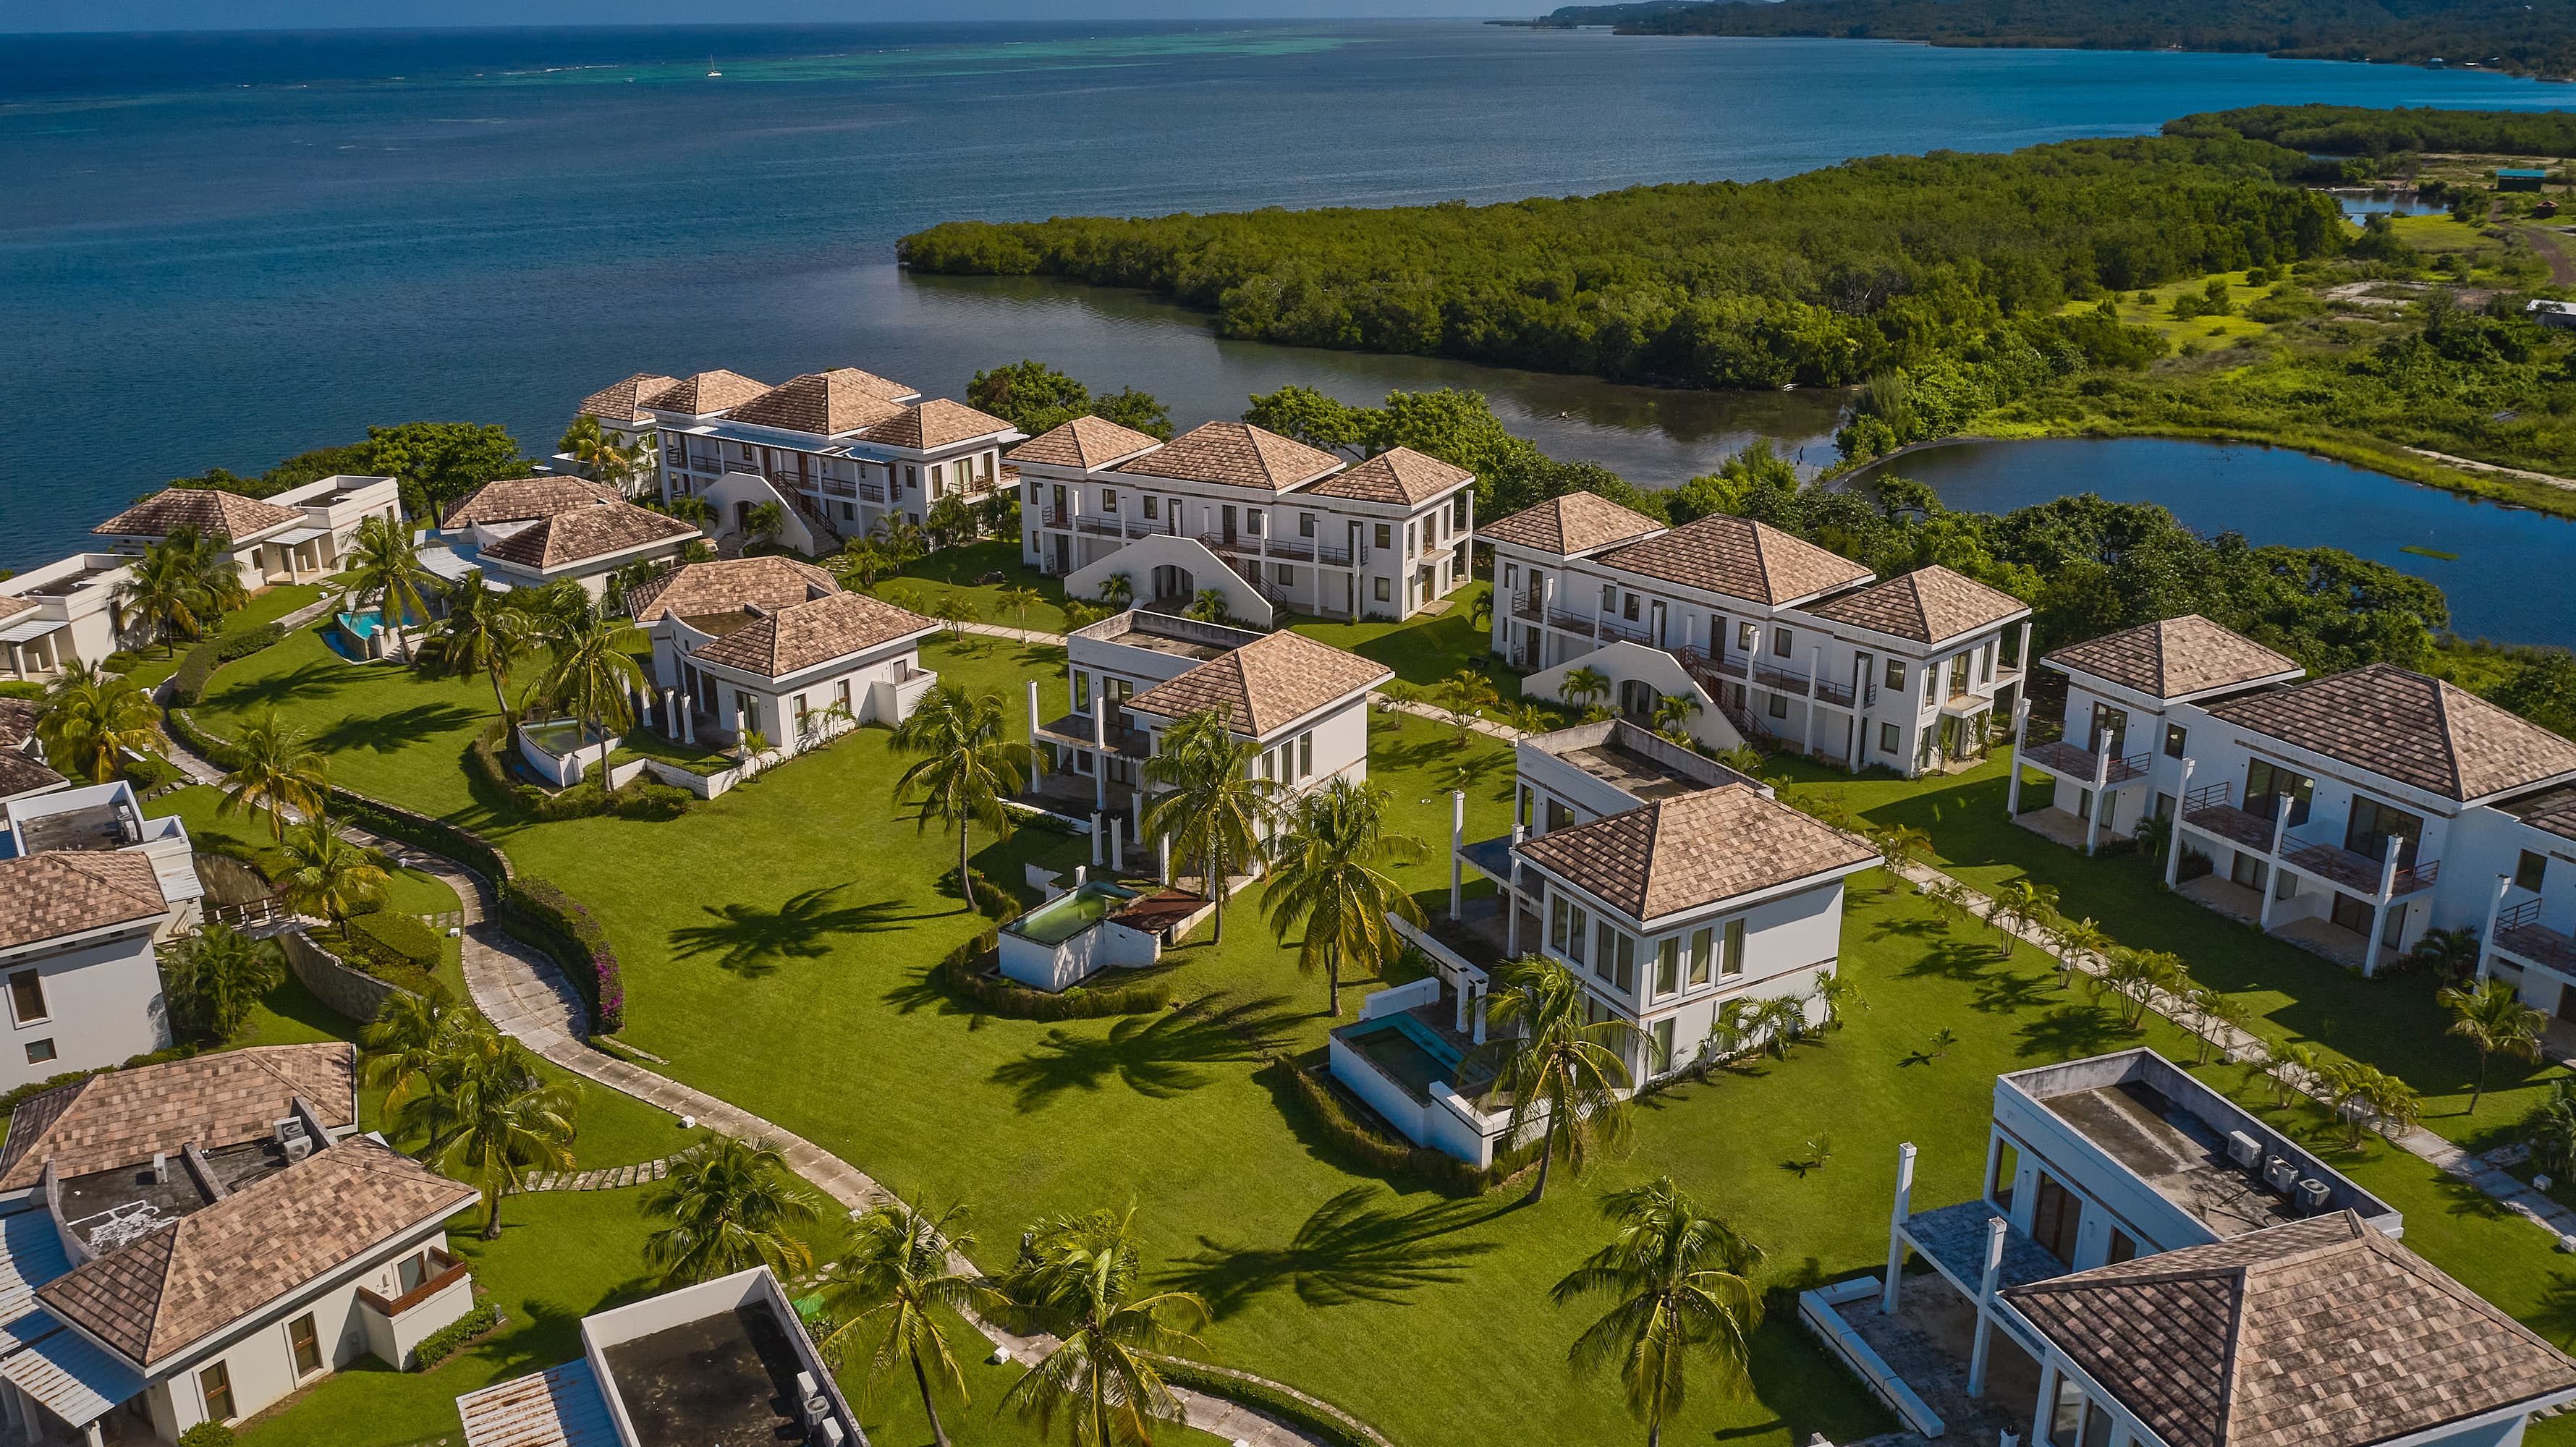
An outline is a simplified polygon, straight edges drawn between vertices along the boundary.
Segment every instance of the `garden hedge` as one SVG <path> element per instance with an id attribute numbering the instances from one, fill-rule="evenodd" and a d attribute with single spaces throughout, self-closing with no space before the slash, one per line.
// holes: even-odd
<path id="1" fill-rule="evenodd" d="M 475 1307 L 456 1321 L 424 1337 L 414 1348 L 416 1369 L 424 1371 L 431 1369 L 472 1340 L 494 1329 L 500 1324 L 501 1314 L 494 1303 L 486 1302 Z"/>
<path id="2" fill-rule="evenodd" d="M 223 664 L 265 649 L 283 641 L 288 633 L 279 624 L 269 623 L 237 634 L 220 633 L 199 643 L 187 653 L 168 681 L 174 700 L 183 705 L 193 705 L 201 700 L 206 686 L 215 671 Z"/>
<path id="3" fill-rule="evenodd" d="M 1291 1394 L 1264 1380 L 1199 1363 L 1156 1355 L 1152 1361 L 1166 1383 L 1234 1402 L 1300 1430 L 1331 1447 L 1390 1447 L 1388 1440 L 1339 1408 Z"/>
<path id="4" fill-rule="evenodd" d="M 353 948 L 369 958 L 382 958 L 425 973 L 434 973 L 441 962 L 444 944 L 439 933 L 410 914 L 378 912 L 353 916 L 346 921 L 343 929 Z"/>
<path id="5" fill-rule="evenodd" d="M 694 797 L 685 790 L 655 782 L 649 774 L 641 774 L 622 789 L 609 791 L 599 777 L 600 765 L 593 764 L 582 781 L 560 792 L 550 792 L 520 778 L 504 746 L 508 727 L 498 721 L 475 738 L 468 752 L 474 771 L 488 788 L 536 822 L 556 822 L 613 814 L 627 819 L 664 820 L 680 817 Z"/>
<path id="6" fill-rule="evenodd" d="M 1458 1196 L 1480 1194 L 1509 1172 L 1477 1168 L 1433 1148 L 1400 1142 L 1356 1119 L 1324 1083 L 1289 1058 L 1269 1055 L 1268 1067 L 1281 1073 L 1312 1122 L 1352 1163 L 1373 1174 L 1408 1176 Z"/>
<path id="7" fill-rule="evenodd" d="M 977 966 L 998 947 L 998 932 L 989 929 L 950 953 L 931 971 L 934 983 L 982 1013 L 1010 1018 L 1051 1021 L 1146 1013 L 1169 1006 L 1172 992 L 1167 975 L 1160 974 L 1128 984 L 1098 989 L 1076 986 L 1060 993 L 1037 990 L 1005 979 L 986 978 Z"/>

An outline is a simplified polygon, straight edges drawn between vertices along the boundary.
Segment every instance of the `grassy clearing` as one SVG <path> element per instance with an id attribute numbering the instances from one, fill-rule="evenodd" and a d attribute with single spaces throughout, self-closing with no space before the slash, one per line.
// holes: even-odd
<path id="1" fill-rule="evenodd" d="M 2186 295 L 2201 297 L 2211 277 L 2199 277 L 2169 282 L 2144 292 L 2151 301 L 2139 304 L 2136 292 L 2119 292 L 2115 298 L 2123 324 L 2151 327 L 2177 348 L 2188 342 L 2198 342 L 2204 349 L 2234 344 L 2238 339 L 2265 336 L 2272 328 L 2243 315 L 2245 307 L 2267 294 L 2272 283 L 2248 284 L 2244 270 L 2212 274 L 2226 283 L 2228 298 L 2235 310 L 2230 314 L 2179 319 L 2173 315 L 2173 302 Z M 2099 300 L 2069 302 L 2060 309 L 2060 316 L 2097 311 Z"/>
<path id="2" fill-rule="evenodd" d="M 1004 626 L 1059 633 L 1065 631 L 1065 619 L 1061 604 L 1065 596 L 1060 580 L 1023 565 L 1017 537 L 934 552 L 906 566 L 895 578 L 879 581 L 876 592 L 896 602 L 910 595 L 912 605 L 925 611 L 941 597 L 953 594 L 968 598 L 978 620 Z M 1000 595 L 1006 588 L 1029 587 L 1041 593 L 1047 601 L 1022 613 L 1001 605 Z M 988 584 L 976 580 L 999 572 L 1007 581 Z"/>

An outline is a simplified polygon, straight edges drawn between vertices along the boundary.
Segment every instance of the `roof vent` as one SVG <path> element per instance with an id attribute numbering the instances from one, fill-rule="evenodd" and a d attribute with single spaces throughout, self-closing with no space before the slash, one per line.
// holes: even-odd
<path id="1" fill-rule="evenodd" d="M 171 1181 L 171 1170 L 168 1152 L 155 1152 L 152 1161 L 152 1169 L 153 1179 L 156 1184 L 165 1185 Z"/>

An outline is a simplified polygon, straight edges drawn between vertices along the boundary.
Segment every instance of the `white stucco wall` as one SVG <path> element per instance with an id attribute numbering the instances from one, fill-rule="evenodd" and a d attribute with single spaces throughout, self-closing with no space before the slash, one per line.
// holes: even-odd
<path id="1" fill-rule="evenodd" d="M 162 1049 L 170 1043 L 168 1012 L 153 946 L 153 932 L 159 921 L 144 921 L 111 936 L 64 949 L 36 948 L 0 956 L 0 978 L 36 969 L 48 1014 L 35 1020 L 19 1020 L 13 999 L 0 993 L 0 1017 L 7 1020 L 7 1043 L 0 1046 L 0 1091 L 68 1072 L 116 1065 L 136 1055 Z M 30 1062 L 26 1047 L 49 1039 L 57 1052 L 52 1060 Z"/>

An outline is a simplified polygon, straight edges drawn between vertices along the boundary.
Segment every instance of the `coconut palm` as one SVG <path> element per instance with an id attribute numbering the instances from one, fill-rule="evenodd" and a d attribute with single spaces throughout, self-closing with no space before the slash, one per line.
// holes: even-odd
<path id="1" fill-rule="evenodd" d="M 921 527 L 902 514 L 890 514 L 877 522 L 872 536 L 898 569 L 922 557 L 928 551 L 927 540 Z"/>
<path id="2" fill-rule="evenodd" d="M 1184 1408 L 1162 1379 L 1155 1358 L 1198 1347 L 1192 1332 L 1211 1316 L 1204 1301 L 1190 1292 L 1144 1292 L 1132 1210 L 1123 1213 L 1105 1210 L 1054 1220 L 1034 1230 L 1001 1287 L 1013 1325 L 1056 1338 L 1058 1344 L 1011 1387 L 1002 1400 L 1047 1439 L 1062 1420 L 1075 1447 L 1127 1447 L 1148 1442 L 1154 1424 L 1182 1422 Z"/>
<path id="3" fill-rule="evenodd" d="M 2433 928 L 2426 930 L 2410 953 L 2410 958 L 2428 969 L 2437 980 L 2447 984 L 2465 981 L 2473 975 L 2485 946 L 2477 929 L 2464 926 L 2449 929 Z"/>
<path id="4" fill-rule="evenodd" d="M 1181 716 L 1163 733 L 1160 752 L 1145 761 L 1142 772 L 1147 783 L 1163 789 L 1150 800 L 1142 825 L 1147 838 L 1169 837 L 1182 858 L 1196 860 L 1205 891 L 1214 903 L 1213 938 L 1222 944 L 1226 885 L 1236 867 L 1257 858 L 1265 831 L 1278 814 L 1283 785 L 1253 776 L 1261 750 L 1257 741 L 1235 740 L 1225 715 L 1212 710 Z"/>
<path id="5" fill-rule="evenodd" d="M 338 825 L 325 814 L 316 813 L 285 831 L 280 844 L 285 866 L 279 882 L 290 904 L 301 913 L 321 915 L 337 927 L 364 906 L 380 900 L 389 877 L 380 854 L 339 836 Z"/>
<path id="6" fill-rule="evenodd" d="M 2553 1082 L 2546 1098 L 2526 1115 L 2524 1129 L 2531 1146 L 2534 1165 L 2553 1174 L 2565 1175 L 2576 1171 L 2576 1080 L 2563 1078 Z"/>
<path id="7" fill-rule="evenodd" d="M 976 512 L 960 498 L 952 495 L 935 502 L 926 517 L 926 529 L 937 546 L 945 548 L 972 540 L 977 529 Z"/>
<path id="8" fill-rule="evenodd" d="M 1462 668 L 1434 686 L 1433 699 L 1450 717 L 1458 742 L 1465 743 L 1471 726 L 1478 718 L 1483 709 L 1499 705 L 1500 697 L 1491 680 L 1485 675 L 1471 668 Z"/>
<path id="9" fill-rule="evenodd" d="M 364 1085 L 385 1090 L 383 1109 L 388 1116 L 400 1113 L 412 1100 L 430 1096 L 430 1133 L 437 1132 L 435 1093 L 439 1076 L 451 1054 L 455 1032 L 470 1012 L 456 1010 L 446 990 L 433 981 L 425 992 L 393 990 L 361 1033 L 360 1077 Z"/>
<path id="10" fill-rule="evenodd" d="M 703 531 L 715 522 L 715 510 L 705 497 L 696 495 L 684 495 L 670 498 L 664 507 L 670 516 L 697 526 Z"/>
<path id="11" fill-rule="evenodd" d="M 2242 998 L 2204 987 L 2196 987 L 2189 992 L 2189 1003 L 2197 1023 L 2198 1046 L 2196 1063 L 2206 1065 L 2211 1053 L 2227 1031 L 2244 1029 L 2254 1016 L 2252 1006 Z"/>
<path id="12" fill-rule="evenodd" d="M 815 1203 L 788 1169 L 783 1155 L 772 1143 L 711 1134 L 673 1160 L 667 1176 L 643 1202 L 644 1212 L 671 1222 L 647 1236 L 643 1258 L 674 1285 L 705 1281 L 762 1264 L 787 1277 L 812 1269 L 812 1250 L 800 1234 L 821 1219 Z"/>
<path id="13" fill-rule="evenodd" d="M 1598 1152 L 1618 1149 L 1630 1130 L 1626 1092 L 1632 1080 L 1626 1058 L 1645 1038 L 1637 1027 L 1616 1017 L 1586 1024 L 1583 990 L 1565 966 L 1543 956 L 1526 955 L 1499 965 L 1495 991 L 1487 999 L 1488 1020 L 1497 1030 L 1501 1053 L 1495 1088 L 1509 1095 L 1511 1109 L 1504 1140 L 1518 1142 L 1542 1114 L 1545 1119 L 1540 1171 L 1528 1200 L 1543 1200 L 1553 1166 L 1560 1155 L 1576 1173 Z"/>
<path id="14" fill-rule="evenodd" d="M 1002 589 L 996 599 L 997 608 L 1010 611 L 1017 617 L 1020 628 L 1026 631 L 1029 611 L 1044 604 L 1045 596 L 1035 588 L 1022 585 Z"/>
<path id="15" fill-rule="evenodd" d="M 1184 611 L 1184 616 L 1211 624 L 1224 625 L 1229 618 L 1228 597 L 1224 590 L 1216 587 L 1204 587 L 1197 590 L 1190 605 Z"/>
<path id="16" fill-rule="evenodd" d="M 2093 919 L 2069 920 L 2061 916 L 2050 924 L 2049 931 L 2052 944 L 2058 956 L 2061 989 L 2070 983 L 2073 974 L 2085 960 L 2102 958 L 2117 947 L 2115 941 Z"/>
<path id="17" fill-rule="evenodd" d="M 2058 892 L 2054 887 L 2039 885 L 2026 877 L 2019 877 L 2002 883 L 1994 892 L 1988 922 L 2002 937 L 2000 952 L 2002 958 L 2010 958 L 2017 930 L 2042 927 L 2056 916 Z"/>
<path id="18" fill-rule="evenodd" d="M 754 506 L 745 518 L 746 528 L 754 542 L 761 544 L 773 544 L 784 531 L 788 522 L 788 511 L 783 503 L 772 501 Z"/>
<path id="19" fill-rule="evenodd" d="M 1888 882 L 1882 892 L 1894 889 L 1903 882 L 1905 870 L 1929 857 L 1932 845 L 1927 834 L 1909 825 L 1868 830 L 1866 836 L 1880 855 Z"/>
<path id="20" fill-rule="evenodd" d="M 534 630 L 528 614 L 508 601 L 508 595 L 487 589 L 478 568 L 448 587 L 444 596 L 445 616 L 438 632 L 444 643 L 444 664 L 450 672 L 480 671 L 486 675 L 494 694 L 497 712 L 506 721 L 512 717 L 506 691 L 510 666 L 529 653 Z"/>
<path id="21" fill-rule="evenodd" d="M 246 1024 L 254 1006 L 284 979 L 284 961 L 274 941 L 258 939 L 219 923 L 210 923 L 164 951 L 162 969 L 173 1004 L 179 1014 L 219 1045 L 230 1041 Z"/>
<path id="22" fill-rule="evenodd" d="M 1270 925 L 1284 947 L 1291 930 L 1304 929 L 1298 952 L 1299 969 L 1310 974 L 1320 963 L 1327 977 L 1329 1013 L 1338 1018 L 1342 965 L 1367 965 L 1373 974 L 1401 948 L 1389 916 L 1421 925 L 1424 916 L 1408 892 L 1379 868 L 1384 863 L 1418 860 L 1427 848 L 1419 838 L 1390 829 L 1387 819 L 1393 800 L 1383 785 L 1336 776 L 1325 786 L 1297 798 L 1284 829 L 1270 843 L 1270 874 L 1263 894 Z"/>
<path id="23" fill-rule="evenodd" d="M 1660 735 L 1687 748 L 1692 741 L 1684 726 L 1690 718 L 1703 710 L 1697 700 L 1686 695 L 1664 694 L 1657 699 L 1652 715 L 1653 728 Z"/>
<path id="24" fill-rule="evenodd" d="M 623 645 L 623 628 L 587 605 L 586 597 L 578 602 L 567 598 L 540 617 L 541 638 L 549 652 L 547 666 L 522 697 L 570 714 L 584 725 L 586 739 L 624 733 L 632 724 L 631 692 L 646 684 L 646 674 Z"/>
<path id="25" fill-rule="evenodd" d="M 167 537 L 146 546 L 143 555 L 128 566 L 128 577 L 113 590 L 112 601 L 131 618 L 147 621 L 166 644 L 175 634 L 197 639 L 225 613 L 248 599 L 238 568 L 228 551 L 190 525 L 181 525 Z"/>
<path id="26" fill-rule="evenodd" d="M 1504 711 L 1510 726 L 1516 733 L 1532 735 L 1548 732 L 1555 725 L 1555 717 L 1544 706 L 1533 701 L 1524 700 L 1506 705 Z"/>
<path id="27" fill-rule="evenodd" d="M 933 1383 L 966 1404 L 966 1385 L 942 1326 L 943 1315 L 964 1312 L 984 1299 L 980 1275 L 957 1266 L 975 1242 L 960 1226 L 967 1211 L 961 1204 L 934 1215 L 909 1201 L 899 1199 L 872 1208 L 854 1221 L 848 1246 L 829 1268 L 822 1299 L 838 1327 L 821 1344 L 828 1353 L 863 1338 L 875 1341 L 869 1360 L 869 1379 L 903 1362 L 911 1367 L 937 1447 L 947 1447 L 949 1440 L 939 1414 Z"/>
<path id="28" fill-rule="evenodd" d="M 2276 1106 L 2286 1108 L 2298 1082 L 2303 1080 L 2313 1085 L 2319 1078 L 2322 1070 L 2321 1059 L 2313 1045 L 2293 1041 L 2268 1052 L 2267 1071 L 2274 1083 L 2276 1094 Z"/>
<path id="29" fill-rule="evenodd" d="M 1762 1040 L 1763 1048 L 1775 1058 L 1786 1060 L 1791 1046 L 1803 1040 L 1811 1028 L 1804 999 L 1792 996 L 1776 996 L 1757 1003 L 1750 1017 L 1750 1027 Z"/>
<path id="30" fill-rule="evenodd" d="M 1578 707 L 1590 707 L 1594 701 L 1607 695 L 1612 687 L 1610 678 L 1599 669 L 1586 666 L 1569 671 L 1560 684 L 1559 695 L 1562 700 Z"/>
<path id="31" fill-rule="evenodd" d="M 1606 1197 L 1602 1211 L 1616 1225 L 1612 1240 L 1555 1284 L 1550 1297 L 1560 1307 L 1590 1296 L 1607 1296 L 1613 1304 L 1574 1342 L 1568 1357 L 1577 1371 L 1616 1371 L 1631 1413 L 1648 1425 L 1648 1447 L 1659 1447 L 1662 1428 L 1682 1411 L 1692 1367 L 1704 1367 L 1723 1396 L 1737 1401 L 1750 1393 L 1751 1336 L 1762 1318 L 1762 1295 L 1750 1277 L 1764 1253 L 1666 1177 Z"/>
<path id="32" fill-rule="evenodd" d="M 362 519 L 343 558 L 344 569 L 333 589 L 345 607 L 377 607 L 408 658 L 407 625 L 427 619 L 426 593 L 440 588 L 439 581 L 420 561 L 415 538 L 409 527 L 376 515 Z"/>
<path id="33" fill-rule="evenodd" d="M 947 591 L 939 595 L 931 605 L 930 616 L 950 627 L 953 638 L 962 640 L 964 625 L 978 620 L 976 607 L 966 595 L 953 591 Z"/>
<path id="34" fill-rule="evenodd" d="M 49 686 L 34 731 L 49 764 L 65 774 L 104 784 L 116 779 L 129 755 L 149 754 L 159 743 L 157 709 L 140 685 L 74 659 Z"/>
<path id="35" fill-rule="evenodd" d="M 639 473 L 654 444 L 649 433 L 632 443 L 622 442 L 600 424 L 599 418 L 585 413 L 576 419 L 559 441 L 559 450 L 571 456 L 587 477 L 622 489 Z"/>
<path id="36" fill-rule="evenodd" d="M 504 1195 L 524 1188 L 531 1171 L 570 1169 L 577 1126 L 578 1096 L 574 1085 L 545 1081 L 532 1052 L 474 1013 L 454 1031 L 435 1112 L 441 1123 L 429 1135 L 420 1157 L 445 1174 L 478 1187 L 486 1206 L 482 1239 L 496 1239 L 499 1234 L 498 1204 Z M 394 1123 L 404 1132 L 424 1124 L 431 1111 L 426 1096 L 414 1098 Z"/>
<path id="37" fill-rule="evenodd" d="M 1814 997 L 1821 1009 L 1826 1029 L 1839 1031 L 1844 1028 L 1850 1014 L 1867 1009 L 1867 1004 L 1857 982 L 1838 970 L 1818 976 Z"/>
<path id="38" fill-rule="evenodd" d="M 1124 571 L 1113 573 L 1102 582 L 1098 590 L 1098 596 L 1101 602 L 1115 611 L 1123 611 L 1133 604 L 1135 593 L 1134 578 Z"/>
<path id="39" fill-rule="evenodd" d="M 281 720 L 273 707 L 242 728 L 230 751 L 233 767 L 218 783 L 225 796 L 216 806 L 219 818 L 250 809 L 265 813 L 273 840 L 284 841 L 289 810 L 308 815 L 320 813 L 328 794 L 328 757 L 309 747 L 302 729 Z"/>
<path id="40" fill-rule="evenodd" d="M 2494 978 L 2476 986 L 2444 988 L 2437 996 L 2437 1002 L 2454 1016 L 2447 1032 L 2466 1039 L 2476 1053 L 2478 1063 L 2469 1111 L 2473 1115 L 2483 1094 L 2489 1057 L 2499 1054 L 2528 1061 L 2540 1059 L 2540 1037 L 2549 1020 L 2543 1012 L 2522 1002 L 2514 987 Z"/>
<path id="41" fill-rule="evenodd" d="M 828 565 L 842 584 L 856 591 L 871 591 L 880 578 L 895 571 L 900 564 L 897 558 L 880 542 L 867 539 L 850 539 L 844 545 L 843 551 L 830 560 Z"/>
<path id="42" fill-rule="evenodd" d="M 2107 992 L 2118 996 L 2122 1027 L 2135 1034 L 2140 1028 L 2156 992 L 2178 993 L 2190 987 L 2189 976 L 2180 957 L 2168 952 L 2121 948 L 2111 950 L 2104 973 L 2092 977 L 2091 988 L 2096 997 Z"/>
<path id="43" fill-rule="evenodd" d="M 1035 761 L 1029 745 L 1011 736 L 1002 699 L 997 693 L 972 694 L 960 685 L 941 683 L 931 688 L 893 733 L 893 749 L 917 758 L 893 784 L 896 802 L 915 804 L 918 830 L 937 818 L 958 832 L 959 886 L 969 911 L 979 908 L 970 861 L 972 827 L 982 824 L 998 842 L 1011 838 L 1015 822 L 1003 801 L 1026 789 Z"/>

